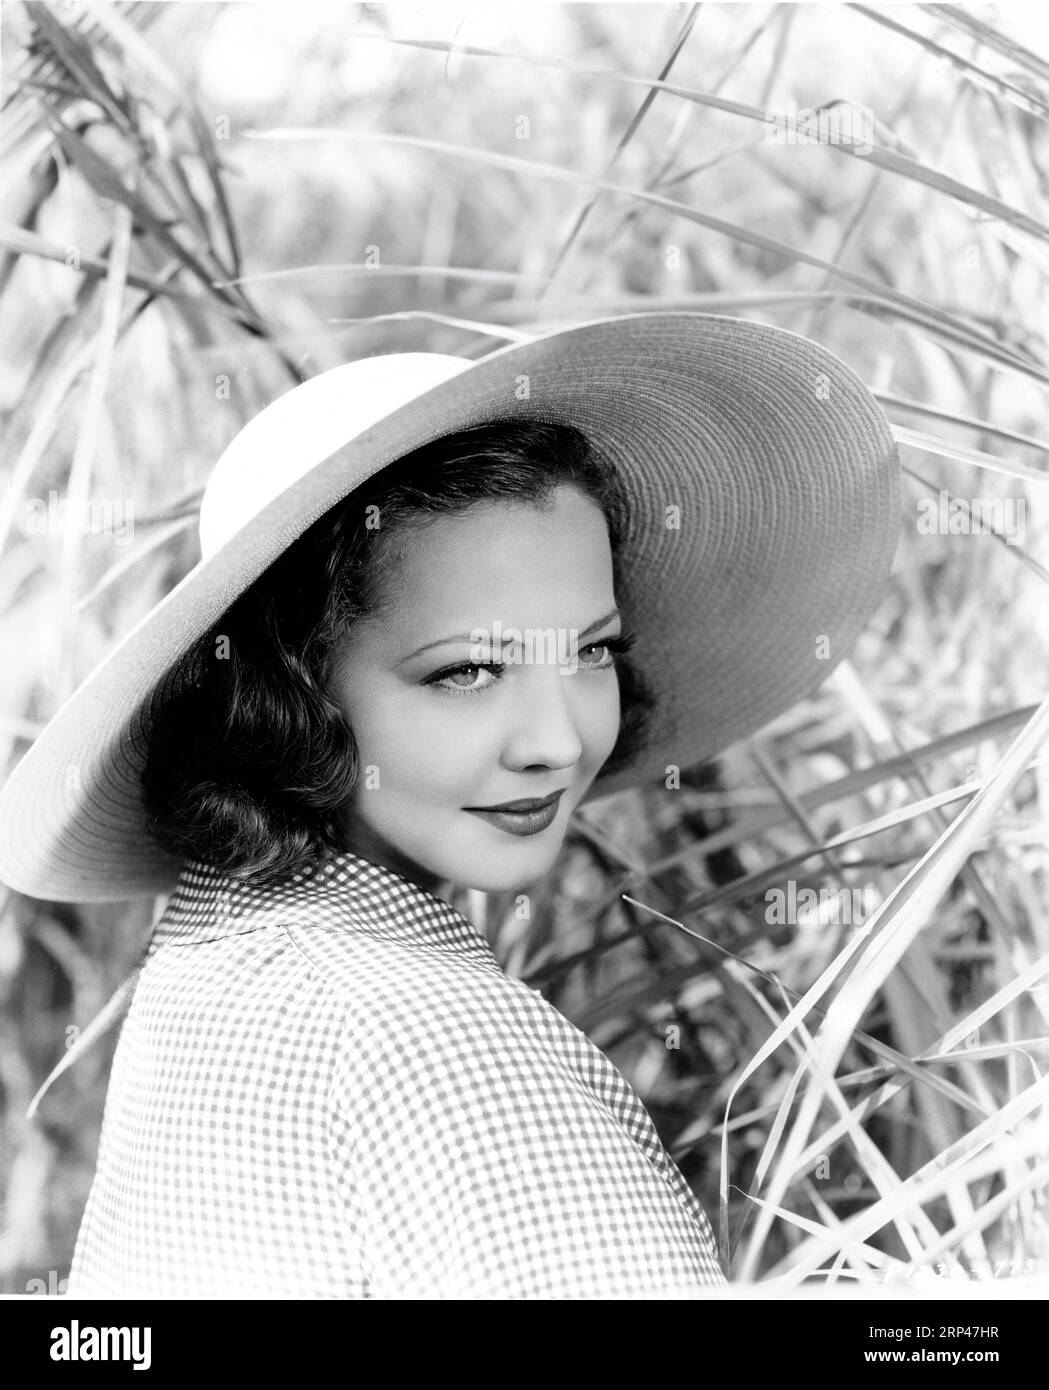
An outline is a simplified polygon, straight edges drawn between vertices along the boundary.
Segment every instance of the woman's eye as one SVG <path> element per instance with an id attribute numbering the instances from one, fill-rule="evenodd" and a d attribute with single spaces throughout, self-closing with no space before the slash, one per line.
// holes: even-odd
<path id="1" fill-rule="evenodd" d="M 579 654 L 580 664 L 601 667 L 612 664 L 613 653 L 609 642 L 592 644 L 580 650 Z M 588 653 L 605 653 L 600 660 L 585 660 Z"/>
<path id="2" fill-rule="evenodd" d="M 457 670 L 449 674 L 445 679 L 461 688 L 476 688 L 476 677 L 484 669 L 480 666 L 469 666 Z"/>
<path id="3" fill-rule="evenodd" d="M 460 694 L 479 694 L 493 687 L 506 670 L 506 663 L 462 663 L 457 666 L 440 671 L 427 678 L 423 683 L 441 689 L 454 691 Z M 593 643 L 579 649 L 576 663 L 579 667 L 591 670 L 601 670 L 614 667 L 616 654 L 628 651 L 633 645 L 635 640 L 632 634 L 622 634 L 597 643 Z M 477 678 L 482 672 L 492 678 L 479 682 Z"/>
<path id="4" fill-rule="evenodd" d="M 497 665 L 463 664 L 432 677 L 427 683 L 440 687 L 453 689 L 465 693 L 479 693 L 491 685 L 492 681 L 476 682 L 476 675 L 482 672 L 489 673 L 501 672 L 502 667 Z"/>

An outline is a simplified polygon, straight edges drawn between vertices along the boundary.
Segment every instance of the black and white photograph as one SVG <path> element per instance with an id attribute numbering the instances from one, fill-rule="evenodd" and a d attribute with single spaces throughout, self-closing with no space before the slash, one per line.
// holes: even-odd
<path id="1" fill-rule="evenodd" d="M 138 1301 L 693 1301 L 719 1318 L 755 1301 L 841 1340 L 835 1368 L 904 1361 L 1009 1363 L 1005 1313 L 1049 1296 L 1049 10 L 1040 4 L 630 3 L 5 0 L 0 7 L 0 674 L 0 1293 L 11 1325 L 30 1304 L 52 1304 L 39 1361 L 172 1366 Z M 862 1334 L 829 1327 L 828 1304 L 865 1313 Z"/>

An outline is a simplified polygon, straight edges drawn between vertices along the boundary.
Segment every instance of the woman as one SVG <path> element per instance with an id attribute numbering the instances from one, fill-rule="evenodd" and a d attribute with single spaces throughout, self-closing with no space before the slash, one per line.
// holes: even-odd
<path id="1" fill-rule="evenodd" d="M 751 731 L 815 685 L 846 652 L 884 585 L 896 539 L 895 452 L 887 422 L 859 381 L 830 353 L 793 335 L 737 320 L 671 313 L 635 316 L 571 328 L 471 363 L 431 354 L 399 354 L 347 364 L 284 395 L 240 432 L 211 477 L 201 509 L 202 563 L 121 645 L 49 726 L 0 797 L 0 867 L 14 886 L 84 899 L 173 891 L 149 943 L 117 1048 L 94 1181 L 78 1240 L 68 1292 L 99 1296 L 584 1297 L 688 1294 L 723 1279 L 706 1219 L 626 1081 L 589 1041 L 534 992 L 502 973 L 482 935 L 450 904 L 454 887 L 524 893 L 554 866 L 570 814 L 586 799 L 691 764 Z M 34 835 L 15 831 L 15 801 Z M 60 768 L 79 771 L 63 798 Z"/>

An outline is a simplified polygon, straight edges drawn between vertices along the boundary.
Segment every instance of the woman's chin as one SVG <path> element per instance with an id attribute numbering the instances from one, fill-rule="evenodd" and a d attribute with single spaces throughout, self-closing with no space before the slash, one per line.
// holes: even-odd
<path id="1" fill-rule="evenodd" d="M 458 881 L 464 886 L 489 893 L 503 893 L 523 891 L 534 886 L 553 866 L 562 848 L 564 833 L 557 834 L 551 826 L 551 834 L 515 839 L 508 837 L 509 844 L 500 850 L 485 848 L 466 869 L 465 876 Z M 484 861 L 478 862 L 482 853 Z"/>

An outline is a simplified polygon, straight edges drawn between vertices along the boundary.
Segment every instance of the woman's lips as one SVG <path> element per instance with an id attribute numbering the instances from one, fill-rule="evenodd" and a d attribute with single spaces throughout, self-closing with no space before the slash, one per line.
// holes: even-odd
<path id="1" fill-rule="evenodd" d="M 495 827 L 515 836 L 530 836 L 545 830 L 555 819 L 559 808 L 561 791 L 550 804 L 535 810 L 525 811 L 488 810 L 477 808 L 465 808 L 471 813 L 486 821 Z"/>

